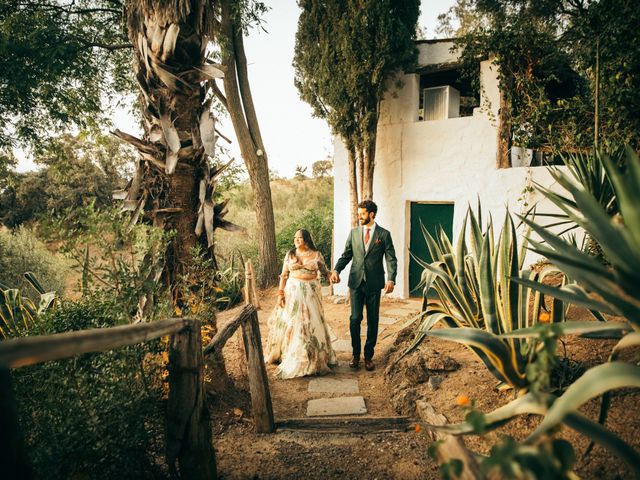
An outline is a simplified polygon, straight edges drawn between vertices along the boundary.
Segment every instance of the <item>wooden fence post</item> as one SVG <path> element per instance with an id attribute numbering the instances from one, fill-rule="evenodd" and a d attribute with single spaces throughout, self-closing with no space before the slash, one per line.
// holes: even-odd
<path id="1" fill-rule="evenodd" d="M 248 374 L 252 404 L 253 415 L 257 433 L 272 433 L 275 428 L 274 419 L 267 374 L 264 362 L 257 312 L 254 311 L 250 318 L 242 324 L 244 348 L 247 358 L 248 370 Z"/>
<path id="2" fill-rule="evenodd" d="M 173 475 L 177 475 L 176 460 L 179 465 L 180 477 L 188 479 L 216 479 L 215 453 L 212 446 L 209 414 L 205 404 L 205 394 L 203 380 L 203 359 L 200 326 L 198 320 L 190 320 L 183 330 L 172 336 L 169 355 L 169 391 L 167 411 L 166 448 L 167 463 Z"/>
<path id="3" fill-rule="evenodd" d="M 24 443 L 24 439 L 20 430 L 17 413 L 17 408 L 12 386 L 10 369 L 0 368 L 0 465 L 2 465 L 2 473 L 3 477 L 9 480 L 20 479 L 30 480 L 33 475 Z"/>
<path id="4" fill-rule="evenodd" d="M 245 282 L 243 292 L 244 294 L 245 304 L 253 304 L 258 311 L 260 308 L 257 292 L 255 276 L 251 260 L 247 260 L 245 263 Z"/>

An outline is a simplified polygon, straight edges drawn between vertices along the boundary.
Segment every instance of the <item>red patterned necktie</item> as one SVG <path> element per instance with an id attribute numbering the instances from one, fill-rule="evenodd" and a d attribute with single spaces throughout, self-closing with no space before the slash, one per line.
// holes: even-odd
<path id="1" fill-rule="evenodd" d="M 369 243 L 370 237 L 370 229 L 368 228 L 366 228 L 365 235 L 364 239 L 365 245 Z"/>

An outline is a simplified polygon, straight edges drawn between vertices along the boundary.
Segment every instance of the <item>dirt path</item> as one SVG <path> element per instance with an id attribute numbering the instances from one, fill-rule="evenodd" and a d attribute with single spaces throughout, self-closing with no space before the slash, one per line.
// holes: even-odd
<path id="1" fill-rule="evenodd" d="M 439 479 L 438 468 L 426 453 L 430 443 L 424 432 L 353 434 L 304 433 L 293 431 L 281 431 L 272 435 L 258 435 L 253 432 L 243 353 L 238 334 L 228 342 L 224 352 L 228 368 L 238 387 L 224 398 L 213 398 L 214 436 L 220 479 Z M 337 352 L 345 373 L 333 373 L 328 377 L 339 378 L 347 376 L 358 379 L 359 394 L 364 397 L 368 415 L 380 417 L 397 415 L 389 400 L 393 398 L 400 412 L 411 417 L 416 398 L 424 398 L 452 422 L 462 421 L 465 412 L 454 404 L 458 394 L 472 397 L 480 411 L 489 412 L 513 400 L 513 392 L 496 390 L 496 381 L 476 356 L 463 346 L 433 338 L 425 340 L 410 360 L 430 359 L 443 366 L 431 365 L 439 387 L 434 388 L 422 369 L 406 367 L 398 373 L 395 369 L 385 382 L 384 370 L 394 341 L 404 322 L 402 320 L 386 327 L 380 334 L 375 358 L 377 369 L 371 373 L 362 369 L 354 373 L 343 367 L 350 358 L 350 352 Z M 620 479 L 633 477 L 630 468 L 599 445 L 586 457 L 581 456 L 589 442 L 587 438 L 567 428 L 562 428 L 559 435 L 571 442 L 577 454 L 576 472 L 582 478 Z M 607 427 L 636 449 L 640 449 L 640 391 L 623 389 L 614 392 Z M 270 384 L 276 420 L 305 416 L 308 400 L 332 395 L 308 392 L 309 378 L 277 380 L 270 377 Z M 571 336 L 561 342 L 561 350 L 578 375 L 590 367 L 606 361 L 615 341 L 592 340 Z M 506 434 L 522 440 L 541 420 L 535 416 L 521 416 L 496 431 L 483 436 L 466 436 L 467 447 L 485 455 L 502 434 Z M 325 314 L 338 339 L 348 340 L 349 306 L 325 299 Z M 261 293 L 262 310 L 259 315 L 264 342 L 267 333 L 266 322 L 273 309 L 276 291 Z M 381 316 L 390 316 L 389 311 L 417 309 L 418 303 L 382 299 Z M 599 411 L 599 400 L 591 400 L 579 410 L 595 420 Z M 582 309 L 570 308 L 568 320 L 585 320 L 590 317 Z M 622 355 L 625 361 L 637 362 L 639 348 Z M 445 368 L 444 363 L 456 364 L 452 369 Z M 270 376 L 275 367 L 267 366 Z M 406 347 L 408 337 L 399 349 Z"/>
<path id="2" fill-rule="evenodd" d="M 388 433 L 348 434 L 307 433 L 294 431 L 281 431 L 273 435 L 259 435 L 254 433 L 250 418 L 248 396 L 244 394 L 229 398 L 220 399 L 222 404 L 241 406 L 229 409 L 225 416 L 215 421 L 214 435 L 220 479 L 278 479 L 285 478 L 326 479 L 330 478 L 353 479 L 439 479 L 435 463 L 428 458 L 427 449 L 430 443 L 424 435 L 415 431 Z M 393 325 L 386 325 L 380 334 L 375 356 L 376 368 L 372 373 L 362 368 L 354 373 L 345 368 L 350 356 L 349 351 L 337 352 L 343 373 L 330 373 L 331 378 L 357 378 L 360 394 L 364 397 L 368 416 L 397 416 L 389 401 L 389 393 L 384 380 L 384 372 L 387 354 L 394 340 L 394 335 L 404 323 L 402 319 Z M 310 377 L 279 381 L 271 376 L 275 366 L 268 366 L 272 399 L 276 420 L 305 417 L 308 400 L 326 397 L 349 396 L 344 394 L 310 393 L 308 389 Z M 349 340 L 348 324 L 349 305 L 335 304 L 329 296 L 324 303 L 326 317 L 338 340 Z M 237 333 L 224 350 L 230 375 L 235 379 L 239 390 L 246 388 L 241 347 Z M 264 344 L 267 333 L 266 323 L 275 303 L 275 290 L 261 294 L 261 309 L 259 317 Z M 387 312 L 418 309 L 420 303 L 383 299 L 381 306 L 381 316 L 392 317 Z"/>

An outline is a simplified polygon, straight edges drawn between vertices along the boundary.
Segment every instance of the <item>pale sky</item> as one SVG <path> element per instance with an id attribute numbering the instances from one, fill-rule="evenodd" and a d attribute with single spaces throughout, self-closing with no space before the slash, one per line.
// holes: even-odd
<path id="1" fill-rule="evenodd" d="M 263 139 L 269 160 L 269 167 L 283 176 L 292 177 L 297 165 L 309 166 L 315 161 L 325 159 L 332 155 L 332 145 L 329 127 L 324 120 L 313 118 L 310 106 L 301 100 L 293 83 L 294 75 L 292 63 L 299 10 L 295 0 L 274 0 L 266 2 L 272 9 L 264 15 L 263 26 L 268 33 L 254 28 L 245 40 L 246 53 L 249 64 L 249 78 Z M 426 32 L 428 38 L 434 38 L 438 14 L 445 12 L 456 0 L 423 0 L 419 24 Z M 139 135 L 135 120 L 123 110 L 118 112 L 114 119 L 115 126 L 124 131 Z M 219 129 L 228 137 L 235 140 L 231 123 L 228 119 L 220 119 Z M 18 157 L 22 157 L 18 166 L 19 171 L 31 170 L 35 165 L 18 151 Z M 232 154 L 240 161 L 240 157 L 235 141 L 231 146 Z"/>

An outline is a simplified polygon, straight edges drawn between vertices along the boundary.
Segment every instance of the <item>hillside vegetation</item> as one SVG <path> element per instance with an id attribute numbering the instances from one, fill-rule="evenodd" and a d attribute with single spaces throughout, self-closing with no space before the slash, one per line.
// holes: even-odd
<path id="1" fill-rule="evenodd" d="M 279 257 L 283 258 L 287 250 L 292 249 L 294 233 L 301 228 L 309 230 L 317 246 L 329 265 L 331 258 L 331 250 L 333 219 L 333 179 L 326 177 L 318 178 L 275 179 L 271 184 L 276 228 L 276 240 Z M 251 258 L 255 270 L 260 274 L 260 261 L 258 257 L 258 242 L 253 204 L 254 200 L 249 183 L 245 181 L 224 194 L 229 197 L 229 220 L 245 228 L 245 232 L 241 233 L 222 232 L 217 235 L 216 252 L 221 268 L 228 267 L 232 264 L 239 269 L 237 262 L 241 259 Z"/>

